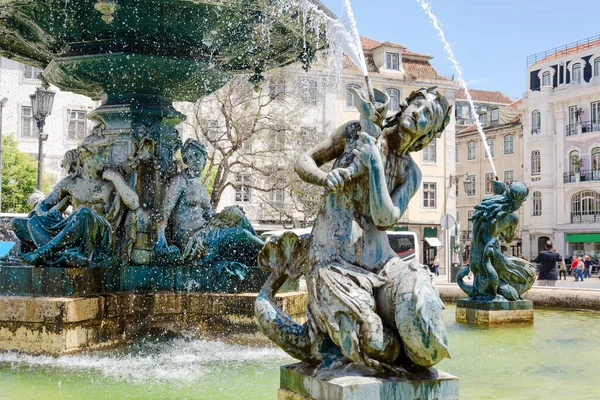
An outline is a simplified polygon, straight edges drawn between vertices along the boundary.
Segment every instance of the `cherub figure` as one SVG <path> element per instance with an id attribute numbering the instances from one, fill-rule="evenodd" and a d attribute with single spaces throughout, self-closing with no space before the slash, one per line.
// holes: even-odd
<path id="1" fill-rule="evenodd" d="M 259 258 L 263 265 L 271 268 L 273 276 L 301 273 L 305 275 L 309 295 L 307 324 L 299 328 L 274 311 L 269 297 L 283 279 L 269 279 L 256 304 L 257 317 L 264 332 L 289 353 L 308 362 L 318 362 L 335 353 L 350 361 L 380 370 L 397 371 L 406 365 L 431 366 L 448 356 L 446 331 L 440 316 L 443 306 L 431 275 L 424 265 L 403 262 L 390 248 L 386 231 L 397 223 L 420 185 L 421 173 L 410 153 L 424 149 L 449 123 L 451 108 L 443 95 L 430 88 L 412 92 L 399 113 L 384 121 L 387 99 L 385 94 L 377 92 L 382 104 L 358 108 L 372 121 L 381 121 L 381 132 L 364 132 L 360 123 L 350 121 L 297 160 L 296 171 L 303 180 L 327 188 L 329 192 L 317 217 L 308 243 L 287 236 L 276 245 L 267 246 Z M 335 159 L 332 171 L 328 173 L 318 167 Z M 306 255 L 290 257 L 298 248 L 306 249 Z M 305 258 L 307 263 L 298 265 L 293 258 Z M 365 103 L 358 95 L 354 100 Z M 334 347 L 323 345 L 332 342 Z M 277 245 L 282 248 L 279 256 Z"/>

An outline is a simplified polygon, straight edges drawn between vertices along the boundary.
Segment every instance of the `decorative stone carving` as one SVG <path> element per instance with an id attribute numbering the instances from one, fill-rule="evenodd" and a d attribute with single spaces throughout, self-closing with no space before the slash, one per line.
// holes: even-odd
<path id="1" fill-rule="evenodd" d="M 413 92 L 402 106 L 400 112 L 384 120 L 388 98 L 384 93 L 376 92 L 374 105 L 355 94 L 355 102 L 361 114 L 361 122 L 351 122 L 342 126 L 331 136 L 299 158 L 295 169 L 304 181 L 325 187 L 329 190 L 310 237 L 302 239 L 289 232 L 274 241 L 269 241 L 259 256 L 259 266 L 272 271 L 257 300 L 255 312 L 262 331 L 289 354 L 308 363 L 328 365 L 336 358 L 378 369 L 403 375 L 414 366 L 430 367 L 448 356 L 447 335 L 441 316 L 443 306 L 431 275 L 426 267 L 415 262 L 406 263 L 391 250 L 385 231 L 397 223 L 420 184 L 421 174 L 410 153 L 422 149 L 445 128 L 450 119 L 451 108 L 445 98 L 431 88 Z M 306 323 L 300 326 L 275 306 L 273 296 L 286 280 L 300 276 L 305 275 L 309 297 Z M 327 173 L 318 167 L 331 160 L 335 160 L 332 171 Z"/>
<path id="2" fill-rule="evenodd" d="M 486 198 L 479 204 L 475 206 L 475 212 L 472 217 L 473 225 L 473 239 L 471 246 L 469 265 L 460 270 L 457 275 L 457 282 L 461 289 L 468 295 L 470 300 L 487 301 L 516 301 L 522 299 L 521 295 L 531 288 L 535 280 L 535 269 L 532 264 L 525 260 L 517 257 L 508 257 L 501 252 L 499 239 L 502 238 L 507 243 L 511 243 L 518 225 L 518 219 L 514 212 L 519 209 L 527 197 L 529 190 L 524 183 L 516 181 L 507 186 L 504 182 L 492 181 L 493 195 Z M 473 284 L 466 283 L 464 279 L 470 271 L 474 274 Z"/>

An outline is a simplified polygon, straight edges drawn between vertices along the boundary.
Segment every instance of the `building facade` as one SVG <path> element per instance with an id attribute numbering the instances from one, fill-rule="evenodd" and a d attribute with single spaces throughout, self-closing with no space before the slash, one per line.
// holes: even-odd
<path id="1" fill-rule="evenodd" d="M 470 89 L 469 92 L 473 101 L 476 115 L 483 127 L 490 126 L 497 126 L 500 119 L 499 110 L 513 103 L 511 99 L 503 93 L 499 91 L 490 91 Z M 464 90 L 460 89 L 455 92 L 456 104 L 455 114 L 456 116 L 456 132 L 462 131 L 472 125 L 475 117 L 467 100 Z"/>
<path id="2" fill-rule="evenodd" d="M 525 256 L 534 258 L 543 247 L 545 241 L 551 238 L 561 255 L 588 255 L 600 259 L 600 35 L 571 44 L 533 55 L 528 57 L 527 78 L 527 88 L 521 108 L 523 113 L 524 139 L 523 161 L 525 182 L 530 186 L 530 194 L 525 206 L 523 229 L 523 248 Z"/>

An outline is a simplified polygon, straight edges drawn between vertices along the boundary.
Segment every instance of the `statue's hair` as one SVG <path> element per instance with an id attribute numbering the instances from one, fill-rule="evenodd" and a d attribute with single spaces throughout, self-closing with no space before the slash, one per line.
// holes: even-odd
<path id="1" fill-rule="evenodd" d="M 72 149 L 65 152 L 62 160 L 61 165 L 67 172 L 69 174 L 75 176 L 80 176 L 82 169 L 81 154 L 79 149 Z"/>
<path id="2" fill-rule="evenodd" d="M 187 140 L 186 141 L 181 150 L 182 157 L 184 162 L 187 164 L 187 156 L 190 150 L 195 150 L 201 153 L 206 160 L 207 156 L 207 152 L 203 144 L 201 144 L 198 140 L 192 139 L 191 138 Z"/>
<path id="3" fill-rule="evenodd" d="M 400 111 L 385 121 L 384 129 L 394 128 L 394 132 L 401 121 L 402 114 L 410 103 L 418 99 L 433 100 L 434 109 L 436 116 L 433 120 L 433 124 L 428 132 L 412 144 L 408 151 L 412 152 L 421 150 L 429 144 L 434 137 L 439 137 L 450 121 L 452 108 L 443 94 L 436 90 L 437 86 L 426 88 L 421 88 L 410 93 L 406 100 L 406 104 L 403 104 Z"/>
<path id="4" fill-rule="evenodd" d="M 29 206 L 34 207 L 41 201 L 45 199 L 45 194 L 39 190 L 37 188 L 28 198 L 27 202 Z"/>

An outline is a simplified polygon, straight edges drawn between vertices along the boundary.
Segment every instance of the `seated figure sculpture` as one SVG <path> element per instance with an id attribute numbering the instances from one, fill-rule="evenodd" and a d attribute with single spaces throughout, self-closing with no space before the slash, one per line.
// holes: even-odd
<path id="1" fill-rule="evenodd" d="M 155 250 L 160 261 L 169 262 L 178 261 L 200 265 L 209 265 L 219 270 L 215 272 L 227 271 L 226 275 L 236 276 L 240 281 L 246 277 L 247 266 L 256 265 L 256 258 L 265 243 L 256 234 L 251 224 L 239 207 L 227 207 L 220 213 L 215 213 L 211 207 L 207 191 L 200 180 L 206 161 L 207 155 L 204 146 L 196 140 L 188 139 L 182 148 L 182 158 L 187 168 L 173 178 L 166 188 L 161 220 L 158 226 L 158 236 Z M 169 232 L 170 245 L 166 238 Z"/>
<path id="2" fill-rule="evenodd" d="M 375 91 L 384 104 L 373 105 L 355 94 L 355 103 L 361 114 L 361 122 L 351 122 L 342 126 L 331 136 L 299 158 L 295 169 L 303 180 L 327 188 L 329 192 L 317 217 L 310 237 L 301 239 L 289 231 L 276 241 L 268 242 L 259 256 L 259 265 L 272 271 L 258 298 L 255 307 L 256 316 L 262 331 L 290 355 L 309 363 L 318 364 L 331 357 L 375 369 L 401 374 L 414 365 L 427 368 L 448 357 L 447 336 L 441 317 L 443 306 L 433 278 L 425 266 L 400 259 L 389 246 L 386 230 L 398 223 L 409 202 L 420 186 L 421 172 L 409 153 L 421 150 L 443 130 L 450 120 L 451 107 L 442 95 L 431 88 L 413 92 L 402 106 L 400 112 L 384 121 L 388 99 L 385 94 Z M 274 294 L 286 280 L 305 275 L 308 293 L 307 323 L 300 326 L 280 310 L 273 301 Z M 331 172 L 327 173 L 318 167 L 335 159 Z M 377 130 L 362 122 L 366 118 L 380 126 Z"/>
<path id="3" fill-rule="evenodd" d="M 35 210 L 26 218 L 17 218 L 12 221 L 12 227 L 22 244 L 20 256 L 26 263 L 39 266 L 74 267 L 85 267 L 108 260 L 113 252 L 113 234 L 122 215 L 122 204 L 133 211 L 139 207 L 138 197 L 117 171 L 110 169 L 102 154 L 92 144 L 84 145 L 77 149 L 68 151 L 62 162 L 69 175 L 58 182 L 50 194 L 36 205 Z M 63 212 L 71 204 L 74 210 L 71 215 L 64 216 Z"/>
<path id="4" fill-rule="evenodd" d="M 486 198 L 479 204 L 475 206 L 475 212 L 472 217 L 473 225 L 473 239 L 471 246 L 469 265 L 460 270 L 457 275 L 457 282 L 461 289 L 468 295 L 471 300 L 486 301 L 514 301 L 522 299 L 521 295 L 531 288 L 535 281 L 535 267 L 523 258 L 506 256 L 501 252 L 500 237 L 507 243 L 511 243 L 518 225 L 518 219 L 514 212 L 519 209 L 527 197 L 529 188 L 521 182 L 516 181 L 507 186 L 504 182 L 492 181 L 493 195 Z M 473 283 L 469 284 L 463 281 L 470 271 L 474 275 Z"/>

